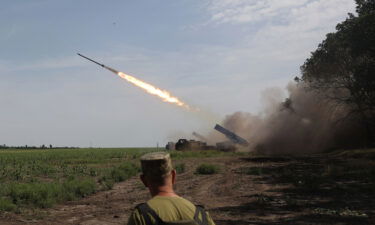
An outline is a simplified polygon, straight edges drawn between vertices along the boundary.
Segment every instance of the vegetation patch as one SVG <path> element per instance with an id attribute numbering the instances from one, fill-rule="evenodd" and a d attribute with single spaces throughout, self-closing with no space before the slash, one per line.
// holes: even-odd
<path id="1" fill-rule="evenodd" d="M 185 164 L 183 163 L 179 163 L 181 164 L 176 164 L 174 168 L 178 174 L 184 173 L 185 171 Z"/>
<path id="2" fill-rule="evenodd" d="M 214 150 L 203 150 L 201 151 L 170 151 L 170 156 L 171 154 L 172 159 L 177 160 L 175 159 L 194 158 L 205 158 L 212 157 L 231 156 L 235 156 L 233 155 L 242 156 L 246 155 L 249 153 L 231 152 L 226 152 Z"/>
<path id="3" fill-rule="evenodd" d="M 208 164 L 202 164 L 196 168 L 196 174 L 200 174 L 204 175 L 215 174 L 219 172 L 220 171 L 220 167 L 218 165 Z"/>
<path id="4" fill-rule="evenodd" d="M 55 204 L 78 199 L 99 191 L 111 189 L 116 182 L 124 181 L 131 177 L 136 175 L 140 171 L 139 164 L 139 157 L 145 153 L 163 150 L 154 148 L 111 148 L 105 149 L 87 148 L 75 149 L 71 148 L 67 149 L 52 149 L 0 149 L 0 211 L 12 211 L 19 212 L 23 209 L 42 208 L 52 207 Z M 211 157 L 225 155 L 225 153 L 214 151 L 203 151 L 199 152 L 171 152 L 171 155 L 177 158 Z M 176 169 L 179 174 L 185 172 L 185 164 L 181 163 L 176 165 Z"/>
<path id="5" fill-rule="evenodd" d="M 261 167 L 242 167 L 237 170 L 237 173 L 249 175 L 255 175 L 259 176 L 263 174 L 263 168 Z"/>
<path id="6" fill-rule="evenodd" d="M 28 206 L 40 208 L 44 208 L 51 207 L 53 204 L 65 201 L 78 199 L 79 198 L 84 197 L 95 192 L 96 190 L 96 185 L 94 180 L 90 179 L 82 179 L 72 178 L 60 183 L 56 182 L 50 182 L 52 183 L 45 182 L 17 183 L 10 183 L 1 185 L 0 198 L 0 210 L 5 211 L 13 211 L 20 207 L 24 207 Z"/>
<path id="7" fill-rule="evenodd" d="M 313 213 L 323 215 L 331 215 L 347 217 L 360 217 L 367 218 L 368 216 L 366 213 L 354 210 L 348 209 L 350 208 L 338 209 L 333 209 L 319 208 L 315 208 L 313 211 Z"/>
<path id="8" fill-rule="evenodd" d="M 116 182 L 120 182 L 125 180 L 135 175 L 140 171 L 139 167 L 135 166 L 135 164 L 127 163 L 123 163 L 125 164 L 122 164 L 118 167 L 111 170 L 110 177 Z"/>
<path id="9" fill-rule="evenodd" d="M 144 153 L 157 150 L 151 148 L 147 149 L 42 149 L 26 150 L 18 149 L 10 150 L 8 149 L 0 150 L 0 211 L 19 211 L 20 208 L 45 208 L 53 206 L 54 204 L 81 198 L 91 194 L 97 191 L 110 189 L 117 182 L 121 182 L 135 175 L 139 172 L 139 168 L 135 162 Z"/>
<path id="10" fill-rule="evenodd" d="M 12 211 L 16 209 L 16 205 L 8 198 L 2 197 L 0 199 L 0 211 Z"/>

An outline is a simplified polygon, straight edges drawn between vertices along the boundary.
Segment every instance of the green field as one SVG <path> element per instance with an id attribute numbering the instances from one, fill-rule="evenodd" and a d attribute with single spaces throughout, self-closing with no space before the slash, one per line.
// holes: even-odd
<path id="1" fill-rule="evenodd" d="M 58 203 L 78 199 L 99 191 L 111 189 L 115 182 L 123 181 L 139 172 L 139 157 L 146 152 L 157 151 L 155 148 L 110 148 L 100 149 L 90 148 L 88 149 L 59 149 L 29 150 L 24 149 L 4 150 L 0 150 L 0 211 L 10 211 L 19 212 L 23 209 L 32 208 L 46 208 Z M 204 151 L 200 152 L 171 152 L 172 158 L 177 159 L 192 157 L 209 157 L 229 154 L 215 151 Z"/>
<path id="2" fill-rule="evenodd" d="M 106 190 L 112 188 L 113 184 L 124 180 L 138 173 L 139 167 L 136 160 L 140 155 L 150 151 L 154 151 L 157 149 L 149 148 L 134 148 L 122 149 L 58 149 L 36 150 L 0 150 L 0 211 L 19 211 L 23 208 L 32 208 L 36 207 L 43 208 L 49 207 L 56 203 L 77 199 L 101 190 Z"/>

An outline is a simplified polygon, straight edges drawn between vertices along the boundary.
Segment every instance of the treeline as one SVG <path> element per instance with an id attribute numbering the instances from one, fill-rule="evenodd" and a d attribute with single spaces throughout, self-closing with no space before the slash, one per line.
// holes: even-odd
<path id="1" fill-rule="evenodd" d="M 44 145 L 44 144 L 40 146 L 31 146 L 27 145 L 21 146 L 8 146 L 5 144 L 1 145 L 0 144 L 0 149 L 75 149 L 80 147 L 73 147 L 63 146 L 65 147 L 59 146 L 54 146 L 50 144 L 51 145 Z"/>
<path id="2" fill-rule="evenodd" d="M 296 77 L 296 82 L 304 82 L 310 90 L 322 93 L 325 99 L 335 103 L 337 107 L 344 107 L 347 112 L 342 121 L 349 120 L 354 121 L 363 128 L 367 146 L 375 146 L 375 0 L 356 0 L 356 15 L 349 13 L 348 18 L 336 26 L 336 32 L 327 34 L 326 39 L 321 42 L 317 48 L 301 67 L 301 78 Z"/>

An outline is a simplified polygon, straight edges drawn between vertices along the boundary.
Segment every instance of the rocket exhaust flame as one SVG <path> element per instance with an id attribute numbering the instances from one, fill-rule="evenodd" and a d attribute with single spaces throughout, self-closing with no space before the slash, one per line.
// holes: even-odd
<path id="1" fill-rule="evenodd" d="M 152 85 L 138 79 L 134 77 L 121 72 L 116 73 L 122 78 L 135 85 L 145 90 L 149 93 L 156 96 L 160 97 L 163 101 L 175 104 L 179 106 L 186 107 L 184 108 L 190 109 L 190 107 L 185 103 L 179 100 L 178 98 L 174 97 L 168 92 L 155 87 Z"/>
<path id="2" fill-rule="evenodd" d="M 130 83 L 145 90 L 148 93 L 157 96 L 160 98 L 164 101 L 178 106 L 183 107 L 189 110 L 190 110 L 194 109 L 191 107 L 187 104 L 180 100 L 176 97 L 172 96 L 169 92 L 160 89 L 154 86 L 125 73 L 117 71 L 111 68 L 106 66 L 78 53 L 76 53 L 80 56 L 103 67 L 103 68 L 107 69 L 116 74 Z"/>

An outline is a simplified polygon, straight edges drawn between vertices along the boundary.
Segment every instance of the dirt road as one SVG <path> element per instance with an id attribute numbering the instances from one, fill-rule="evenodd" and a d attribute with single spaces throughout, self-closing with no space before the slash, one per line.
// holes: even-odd
<path id="1" fill-rule="evenodd" d="M 195 203 L 204 205 L 218 225 L 231 224 L 325 224 L 370 224 L 374 222 L 375 194 L 370 190 L 359 197 L 350 196 L 350 192 L 342 192 L 331 195 L 329 190 L 335 187 L 325 181 L 316 184 L 307 177 L 315 175 L 311 172 L 323 168 L 328 159 L 316 157 L 302 158 L 250 158 L 233 156 L 229 157 L 196 159 L 184 159 L 177 163 L 185 163 L 185 171 L 177 177 L 176 193 Z M 20 215 L 9 213 L 2 214 L 0 218 L 0 224 L 20 225 L 27 224 L 48 224 L 111 225 L 125 224 L 134 206 L 139 203 L 147 201 L 149 194 L 136 176 L 124 182 L 116 184 L 112 190 L 97 193 L 79 201 L 74 201 L 45 210 L 38 210 L 27 215 Z M 196 166 L 201 163 L 208 163 L 220 165 L 221 169 L 220 173 L 212 175 L 198 175 L 194 174 Z"/>

